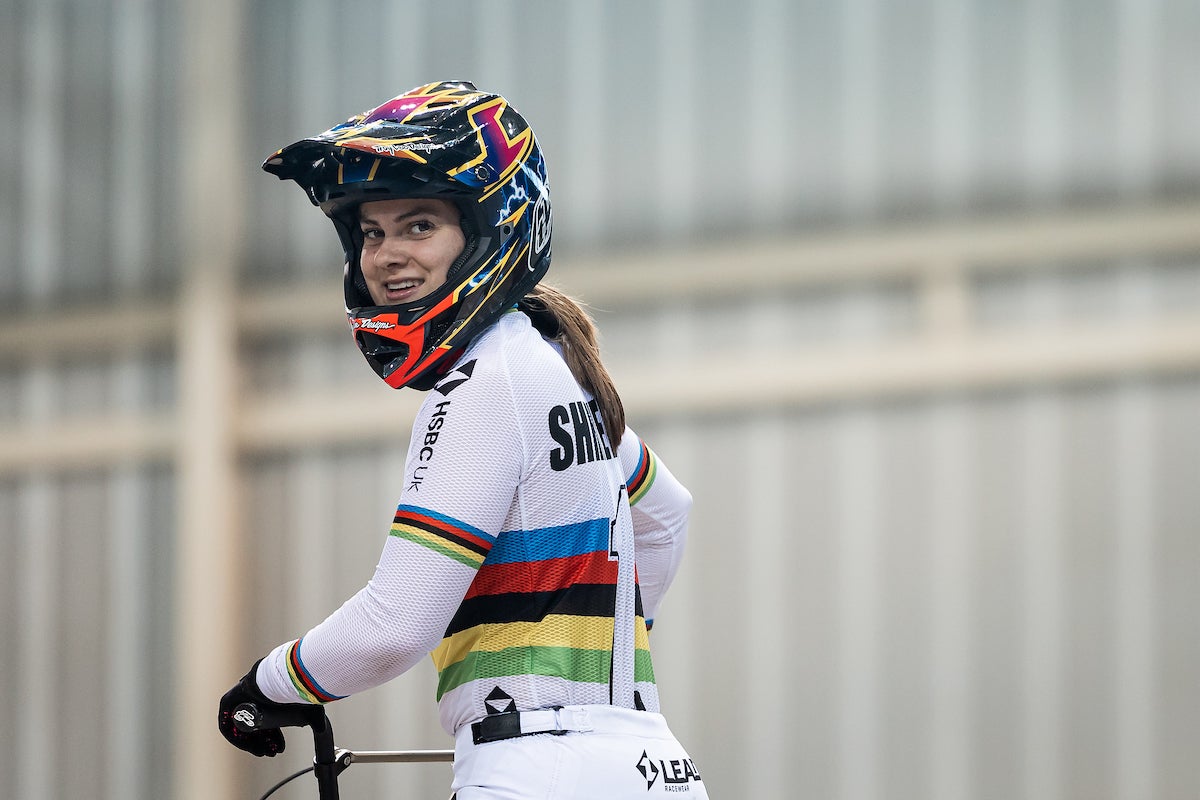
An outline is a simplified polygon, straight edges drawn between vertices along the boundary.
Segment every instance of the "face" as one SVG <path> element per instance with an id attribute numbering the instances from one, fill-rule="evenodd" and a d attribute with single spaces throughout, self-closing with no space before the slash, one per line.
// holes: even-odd
<path id="1" fill-rule="evenodd" d="M 428 296 L 444 283 L 449 269 L 465 248 L 465 236 L 460 224 L 460 211 L 447 200 L 420 198 L 401 198 L 362 203 L 359 209 L 359 222 L 363 240 L 360 262 L 363 276 L 373 301 L 378 305 L 392 305 L 412 302 Z"/>

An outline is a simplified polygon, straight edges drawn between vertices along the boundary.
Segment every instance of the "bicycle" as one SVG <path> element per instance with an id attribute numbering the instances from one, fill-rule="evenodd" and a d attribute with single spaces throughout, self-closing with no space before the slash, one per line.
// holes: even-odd
<path id="1" fill-rule="evenodd" d="M 275 792 L 293 780 L 311 771 L 316 779 L 320 800 L 339 800 L 338 776 L 354 763 L 453 763 L 454 750 L 356 751 L 335 747 L 332 727 L 324 708 L 320 705 L 287 707 L 263 711 L 251 703 L 242 703 L 233 712 L 234 725 L 248 733 L 265 728 L 284 727 L 308 727 L 312 730 L 314 743 L 314 758 L 313 765 L 288 776 L 267 790 L 259 800 L 266 800 Z"/>

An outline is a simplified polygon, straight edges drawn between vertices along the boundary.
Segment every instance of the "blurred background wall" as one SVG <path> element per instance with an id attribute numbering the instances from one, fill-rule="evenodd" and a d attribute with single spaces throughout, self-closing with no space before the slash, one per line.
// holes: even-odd
<path id="1" fill-rule="evenodd" d="M 257 170 L 270 152 L 426 81 L 461 77 L 506 95 L 534 125 L 551 167 L 556 219 L 554 282 L 592 304 L 632 422 L 697 497 L 689 553 L 651 642 L 666 712 L 716 798 L 1183 800 L 1200 796 L 1200 110 L 1200 7 L 1193 0 L 595 1 L 6 0 L 0 7 L 0 328 L 0 689 L 9 721 L 0 734 L 0 796 L 17 799 L 254 797 L 310 755 L 302 733 L 276 762 L 256 761 L 225 746 L 214 726 L 217 697 L 269 648 L 318 622 L 369 578 L 401 486 L 409 423 L 421 396 L 387 389 L 358 357 L 341 317 L 340 254 L 332 227 L 298 192 Z M 431 665 L 330 708 L 341 743 L 359 749 L 449 746 L 435 721 Z M 343 779 L 347 797 L 444 797 L 446 767 L 359 766 Z"/>

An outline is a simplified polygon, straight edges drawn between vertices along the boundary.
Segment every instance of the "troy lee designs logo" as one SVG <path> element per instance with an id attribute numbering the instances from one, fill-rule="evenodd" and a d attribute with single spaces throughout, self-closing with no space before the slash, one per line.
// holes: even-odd
<path id="1" fill-rule="evenodd" d="M 400 153 L 412 151 L 418 151 L 429 152 L 440 149 L 444 146 L 436 143 L 418 142 L 401 142 L 399 143 L 377 144 L 373 145 L 373 149 L 376 153 L 394 156 Z"/>
<path id="2" fill-rule="evenodd" d="M 692 760 L 688 758 L 671 760 L 651 759 L 644 750 L 635 767 L 646 781 L 646 787 L 649 792 L 661 778 L 664 792 L 689 792 L 693 781 L 700 782 L 701 778 Z"/>
<path id="3" fill-rule="evenodd" d="M 362 319 L 354 318 L 352 327 L 356 330 L 373 330 L 373 331 L 394 329 L 396 327 L 395 323 L 376 319 Z"/>

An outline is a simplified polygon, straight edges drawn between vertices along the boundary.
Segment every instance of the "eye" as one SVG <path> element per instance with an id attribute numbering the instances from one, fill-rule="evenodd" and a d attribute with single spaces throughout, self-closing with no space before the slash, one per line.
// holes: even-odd
<path id="1" fill-rule="evenodd" d="M 374 240 L 383 238 L 383 232 L 377 228 L 364 228 L 361 230 L 364 241 Z"/>
<path id="2" fill-rule="evenodd" d="M 421 219 L 412 222 L 410 226 L 410 232 L 414 234 L 425 234 L 431 232 L 435 226 L 433 221 Z"/>

